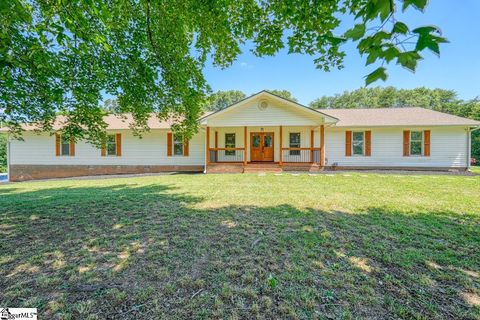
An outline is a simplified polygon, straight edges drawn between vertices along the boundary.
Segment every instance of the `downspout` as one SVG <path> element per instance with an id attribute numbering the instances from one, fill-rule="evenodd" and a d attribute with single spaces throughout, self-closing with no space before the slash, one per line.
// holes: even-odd
<path id="1" fill-rule="evenodd" d="M 204 146 L 205 150 L 204 159 L 204 169 L 203 173 L 206 174 L 207 172 L 207 152 L 210 152 L 207 149 L 207 138 L 206 129 L 203 131 L 205 131 L 205 135 Z"/>
<path id="2" fill-rule="evenodd" d="M 471 143 L 472 139 L 471 138 L 471 134 L 472 132 L 480 129 L 480 126 L 476 127 L 477 128 L 471 129 L 469 126 L 467 129 L 467 170 L 470 169 L 471 165 Z"/>

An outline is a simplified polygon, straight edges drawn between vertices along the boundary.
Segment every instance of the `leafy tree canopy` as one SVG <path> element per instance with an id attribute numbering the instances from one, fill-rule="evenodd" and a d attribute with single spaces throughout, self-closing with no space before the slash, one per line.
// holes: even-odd
<path id="1" fill-rule="evenodd" d="M 297 102 L 298 100 L 294 97 L 290 91 L 286 90 L 266 90 L 269 92 L 276 95 L 292 101 Z"/>
<path id="2" fill-rule="evenodd" d="M 246 94 L 239 90 L 229 90 L 225 91 L 218 91 L 214 93 L 209 96 L 205 105 L 205 110 L 210 111 L 215 111 L 223 109 L 245 98 Z"/>
<path id="3" fill-rule="evenodd" d="M 107 99 L 104 101 L 103 108 L 107 113 L 117 113 L 119 112 L 118 105 L 118 100 L 114 99 Z"/>
<path id="4" fill-rule="evenodd" d="M 399 89 L 392 87 L 376 87 L 372 88 L 362 88 L 351 91 L 346 91 L 341 94 L 337 94 L 333 96 L 323 96 L 311 102 L 310 105 L 313 108 L 369 108 L 392 107 L 409 107 L 413 106 L 433 109 L 439 111 L 448 112 L 449 108 L 454 108 L 458 106 L 460 101 L 457 96 L 455 90 L 435 89 L 431 89 L 422 87 L 411 89 Z"/>
<path id="5" fill-rule="evenodd" d="M 217 67 L 228 67 L 241 52 L 241 47 L 247 40 L 253 43 L 253 53 L 258 56 L 273 55 L 285 47 L 291 53 L 311 54 L 317 67 L 327 71 L 333 68 L 341 68 L 345 54 L 340 46 L 350 40 L 356 42 L 358 51 L 365 56 L 367 64 L 377 63 L 383 65 L 366 77 L 366 84 L 387 77 L 385 67 L 389 63 L 397 63 L 413 71 L 425 49 L 439 54 L 439 44 L 446 42 L 438 27 L 406 24 L 397 19 L 400 10 L 425 9 L 427 0 L 330 0 L 326 1 L 242 0 L 207 1 L 189 0 L 154 1 L 150 0 L 85 0 L 63 1 L 37 0 L 0 0 L 0 115 L 18 135 L 22 122 L 38 122 L 44 130 L 52 131 L 52 123 L 58 112 L 66 115 L 67 121 L 63 134 L 85 139 L 98 145 L 104 139 L 106 125 L 102 120 L 105 111 L 99 102 L 105 93 L 118 97 L 118 112 L 130 112 L 134 116 L 136 133 L 147 129 L 147 120 L 152 112 L 160 117 L 177 119 L 173 128 L 189 136 L 196 131 L 198 118 L 209 90 L 202 72 L 208 58 Z M 355 16 L 354 25 L 345 32 L 339 32 L 340 17 Z"/>
<path id="6" fill-rule="evenodd" d="M 0 173 L 6 172 L 7 170 L 7 135 L 5 134 L 0 133 Z"/>

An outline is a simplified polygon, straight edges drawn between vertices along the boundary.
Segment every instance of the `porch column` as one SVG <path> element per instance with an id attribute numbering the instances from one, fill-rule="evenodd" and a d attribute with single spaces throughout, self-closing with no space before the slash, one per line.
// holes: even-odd
<path id="1" fill-rule="evenodd" d="M 210 164 L 210 131 L 210 127 L 207 126 L 206 129 L 206 153 L 207 165 Z"/>
<path id="2" fill-rule="evenodd" d="M 325 166 L 325 136 L 324 127 L 323 123 L 320 127 L 320 166 Z"/>
<path id="3" fill-rule="evenodd" d="M 279 128 L 279 148 L 280 152 L 279 157 L 279 165 L 283 165 L 283 149 L 282 151 L 283 144 L 282 127 L 281 125 Z"/>
<path id="4" fill-rule="evenodd" d="M 314 131 L 315 130 L 311 129 L 310 140 L 310 162 L 313 163 L 314 161 Z"/>
<path id="5" fill-rule="evenodd" d="M 244 126 L 244 162 L 243 160 L 244 165 L 247 165 L 247 126 Z"/>

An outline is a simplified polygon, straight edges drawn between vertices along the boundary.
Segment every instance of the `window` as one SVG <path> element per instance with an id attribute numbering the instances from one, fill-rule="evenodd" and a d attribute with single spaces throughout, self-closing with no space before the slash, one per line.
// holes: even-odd
<path id="1" fill-rule="evenodd" d="M 117 145 L 116 136 L 114 135 L 108 135 L 107 138 L 106 147 L 107 155 L 110 156 L 116 156 L 117 154 Z"/>
<path id="2" fill-rule="evenodd" d="M 173 154 L 176 156 L 183 156 L 184 152 L 184 145 L 183 136 L 181 135 L 176 134 L 175 136 L 174 134 L 173 145 Z"/>
<path id="3" fill-rule="evenodd" d="M 352 154 L 355 155 L 364 155 L 364 132 L 353 132 L 352 135 Z"/>
<path id="4" fill-rule="evenodd" d="M 235 148 L 236 143 L 235 139 L 236 141 L 235 133 L 226 133 L 225 136 L 225 148 Z M 235 155 L 235 150 L 226 150 L 224 155 L 233 156 Z"/>
<path id="5" fill-rule="evenodd" d="M 301 147 L 300 140 L 300 133 L 290 133 L 289 136 L 289 147 L 292 148 L 299 148 Z M 290 150 L 289 153 L 291 155 L 300 155 L 300 150 Z"/>
<path id="6" fill-rule="evenodd" d="M 423 132 L 421 131 L 411 131 L 410 136 L 410 155 L 415 155 L 420 156 L 424 153 L 422 151 L 423 141 Z"/>
<path id="7" fill-rule="evenodd" d="M 64 156 L 69 156 L 70 154 L 70 139 L 68 139 L 62 135 L 61 138 L 61 155 Z"/>

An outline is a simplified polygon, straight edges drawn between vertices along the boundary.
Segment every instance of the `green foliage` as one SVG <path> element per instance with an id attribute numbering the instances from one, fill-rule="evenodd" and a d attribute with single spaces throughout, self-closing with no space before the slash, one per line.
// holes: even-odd
<path id="1" fill-rule="evenodd" d="M 273 55 L 286 47 L 289 53 L 307 54 L 312 56 L 317 67 L 326 71 L 342 67 L 345 54 L 341 46 L 350 39 L 358 43 L 359 52 L 368 56 L 368 63 L 396 61 L 413 71 L 424 48 L 438 53 L 438 44 L 446 41 L 437 28 L 406 25 L 394 18 L 399 6 L 404 10 L 412 7 L 423 10 L 427 0 L 377 0 L 321 1 L 313 5 L 307 1 L 220 1 L 174 0 L 170 1 L 132 0 L 105 1 L 101 0 L 74 1 L 11 0 L 0 2 L 0 108 L 4 113 L 0 120 L 6 121 L 14 134 L 21 134 L 21 122 L 36 122 L 42 130 L 53 132 L 52 125 L 57 113 L 65 114 L 67 120 L 63 130 L 66 134 L 98 144 L 104 139 L 106 126 L 102 119 L 106 112 L 100 102 L 104 93 L 118 98 L 118 112 L 130 112 L 136 121 L 135 132 L 140 133 L 147 129 L 147 121 L 151 112 L 164 119 L 173 117 L 176 121 L 173 129 L 190 137 L 197 129 L 197 118 L 203 110 L 209 87 L 202 73 L 207 61 L 222 68 L 230 66 L 241 51 L 241 46 L 248 41 L 253 43 L 253 53 L 258 56 Z M 342 35 L 334 34 L 341 22 L 339 16 L 355 16 L 355 26 Z M 367 77 L 367 82 L 386 78 L 386 73 L 377 69 L 373 76 Z M 416 42 L 410 49 L 406 40 Z"/>
<path id="2" fill-rule="evenodd" d="M 210 111 L 215 111 L 223 109 L 245 98 L 246 97 L 245 93 L 239 90 L 228 90 L 226 91 L 218 91 L 210 95 L 207 100 L 205 107 L 205 110 Z"/>
<path id="3" fill-rule="evenodd" d="M 381 67 L 378 68 L 366 77 L 366 83 L 367 85 L 380 79 L 384 80 L 385 81 L 387 77 L 386 70 L 385 68 Z"/>
<path id="4" fill-rule="evenodd" d="M 416 107 L 422 107 L 459 116 L 476 120 L 480 120 L 480 98 L 467 101 L 460 100 L 454 90 L 436 89 L 430 89 L 423 87 L 412 89 L 397 89 L 393 87 L 376 87 L 374 88 L 362 88 L 351 91 L 346 91 L 342 94 L 338 94 L 333 96 L 323 96 L 311 102 L 309 106 L 316 109 L 329 108 L 355 108 Z M 480 134 L 478 130 L 472 133 L 472 156 L 480 160 Z"/>
<path id="5" fill-rule="evenodd" d="M 398 89 L 390 86 L 387 87 L 360 88 L 352 91 L 346 91 L 341 94 L 337 94 L 333 96 L 324 96 L 311 102 L 309 107 L 316 108 L 369 108 L 392 107 L 409 107 L 413 106 L 422 107 L 444 112 L 451 110 L 455 114 L 461 113 L 465 114 L 470 112 L 466 107 L 463 109 L 459 108 L 460 102 L 455 91 L 451 90 L 437 89 L 431 89 L 423 87 L 412 89 Z M 472 110 L 472 107 L 467 108 Z"/>
<path id="6" fill-rule="evenodd" d="M 267 282 L 270 287 L 270 288 L 274 289 L 278 286 L 279 282 L 279 281 L 275 275 L 271 274 L 270 273 L 267 279 Z"/>
<path id="7" fill-rule="evenodd" d="M 5 172 L 7 172 L 7 137 L 5 134 L 1 134 L 0 132 L 0 173 Z"/>
<path id="8" fill-rule="evenodd" d="M 275 90 L 266 90 L 269 92 L 273 94 L 289 100 L 296 102 L 298 101 L 292 94 L 290 91 L 286 90 L 279 90 L 273 89 Z"/>
<path id="9" fill-rule="evenodd" d="M 118 101 L 115 99 L 106 99 L 104 102 L 103 107 L 104 111 L 108 113 L 117 113 L 119 112 L 119 108 Z"/>

